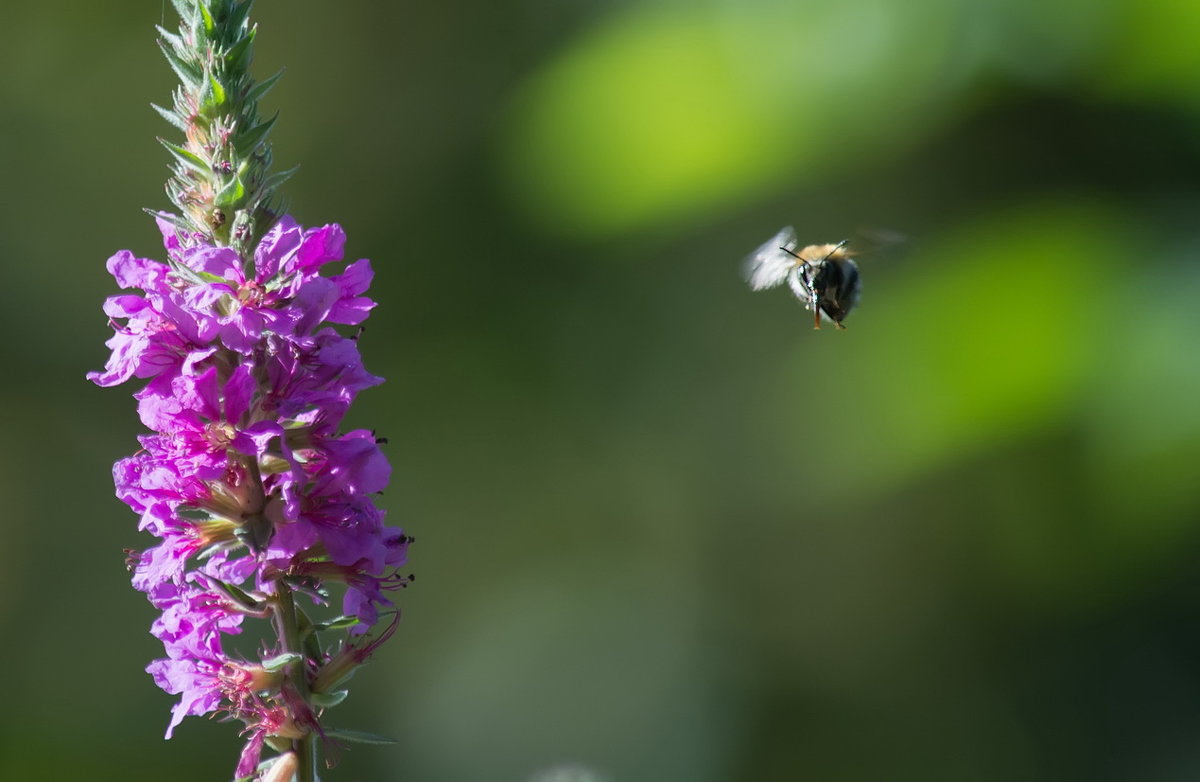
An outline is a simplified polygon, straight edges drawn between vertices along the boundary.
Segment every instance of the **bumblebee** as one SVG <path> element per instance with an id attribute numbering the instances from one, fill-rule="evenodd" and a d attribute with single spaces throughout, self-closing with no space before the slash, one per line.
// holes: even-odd
<path id="1" fill-rule="evenodd" d="M 814 329 L 820 329 L 822 319 L 832 323 L 839 329 L 844 329 L 842 322 L 858 302 L 860 291 L 860 275 L 844 240 L 835 244 L 809 245 L 797 250 L 798 244 L 794 230 L 789 225 L 747 257 L 744 267 L 746 279 L 752 289 L 756 291 L 775 287 L 786 281 L 794 295 L 806 308 L 814 313 Z"/>

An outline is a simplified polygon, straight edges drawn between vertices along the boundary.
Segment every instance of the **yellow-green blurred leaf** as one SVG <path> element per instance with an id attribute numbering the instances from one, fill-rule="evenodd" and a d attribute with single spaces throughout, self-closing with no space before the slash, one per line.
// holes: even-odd
<path id="1" fill-rule="evenodd" d="M 945 78 L 954 15 L 945 13 L 946 0 L 927 0 L 902 6 L 880 0 L 858 0 L 834 5 L 754 2 L 711 7 L 638 5 L 600 25 L 544 68 L 516 100 L 502 153 L 513 188 L 533 216 L 550 227 L 605 234 L 687 215 L 693 219 L 714 208 L 790 182 L 817 181 L 839 163 L 899 146 L 930 117 Z"/>
<path id="2" fill-rule="evenodd" d="M 1093 333 L 1119 300 L 1119 265 L 1129 249 L 1118 217 L 1103 207 L 1045 200 L 1015 211 L 992 215 L 931 246 L 917 245 L 902 267 L 891 271 L 864 258 L 864 299 L 843 333 L 800 334 L 812 343 L 796 361 L 782 367 L 780 394 L 805 403 L 779 402 L 789 416 L 784 429 L 800 444 L 818 445 L 810 468 L 826 474 L 826 486 L 835 497 L 860 480 L 882 490 L 969 455 L 1013 441 L 1071 414 L 1079 403 L 1087 380 L 1107 358 L 1098 348 Z"/>

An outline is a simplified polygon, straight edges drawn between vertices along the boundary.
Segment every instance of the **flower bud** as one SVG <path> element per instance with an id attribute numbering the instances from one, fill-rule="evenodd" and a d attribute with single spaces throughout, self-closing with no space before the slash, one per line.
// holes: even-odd
<path id="1" fill-rule="evenodd" d="M 293 778 L 298 767 L 298 758 L 294 752 L 288 752 L 277 757 L 268 769 L 260 776 L 261 782 L 290 782 Z"/>

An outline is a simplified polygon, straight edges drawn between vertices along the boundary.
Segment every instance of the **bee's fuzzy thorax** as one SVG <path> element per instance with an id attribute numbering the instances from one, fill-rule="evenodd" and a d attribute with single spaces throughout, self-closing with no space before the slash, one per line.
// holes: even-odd
<path id="1" fill-rule="evenodd" d="M 844 244 L 832 244 L 810 245 L 796 251 L 795 255 L 806 262 L 813 263 L 828 259 L 843 259 L 851 257 L 853 253 L 846 248 Z"/>

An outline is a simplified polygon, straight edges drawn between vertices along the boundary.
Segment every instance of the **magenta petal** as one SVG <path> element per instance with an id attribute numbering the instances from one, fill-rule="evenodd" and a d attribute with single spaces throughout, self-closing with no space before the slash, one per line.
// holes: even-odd
<path id="1" fill-rule="evenodd" d="M 267 453 L 272 440 L 283 437 L 284 431 L 280 425 L 273 421 L 262 421 L 240 431 L 234 439 L 233 447 L 240 452 L 249 455 L 261 455 Z"/>
<path id="2" fill-rule="evenodd" d="M 343 297 L 356 296 L 361 295 L 369 288 L 374 276 L 374 272 L 368 259 L 361 259 L 347 266 L 344 272 L 331 278 L 338 285 Z"/>
<path id="3" fill-rule="evenodd" d="M 217 347 L 210 347 L 193 350 L 188 353 L 183 362 L 182 367 L 182 373 L 186 375 L 197 375 L 201 371 L 197 368 L 217 351 Z"/>
<path id="4" fill-rule="evenodd" d="M 377 445 L 372 434 L 364 430 L 359 430 L 325 443 L 329 458 L 327 482 L 318 489 L 323 492 L 344 491 L 366 494 L 382 491 L 387 485 L 390 478 L 391 467 Z"/>
<path id="5" fill-rule="evenodd" d="M 105 314 L 112 318 L 155 317 L 156 315 L 146 300 L 138 295 L 127 294 L 108 298 L 103 307 Z"/>
<path id="6" fill-rule="evenodd" d="M 369 260 L 361 259 L 347 267 L 343 274 L 330 278 L 339 287 L 339 297 L 328 316 L 330 322 L 355 325 L 364 321 L 375 304 L 371 299 L 361 296 L 369 287 L 374 275 Z"/>
<path id="7" fill-rule="evenodd" d="M 345 240 L 345 235 L 340 225 L 330 224 L 319 228 L 311 229 L 305 234 L 304 239 L 296 254 L 297 270 L 316 268 L 326 263 L 341 260 L 343 256 Z"/>
<path id="8" fill-rule="evenodd" d="M 138 400 L 138 415 L 143 424 L 148 428 L 159 431 L 174 428 L 177 421 L 186 416 L 184 409 L 177 398 L 154 393 L 152 385 L 134 395 Z"/>
<path id="9" fill-rule="evenodd" d="M 224 396 L 224 420 L 236 425 L 240 422 L 247 411 L 257 389 L 257 381 L 253 374 L 253 366 L 249 364 L 241 364 L 231 375 L 225 385 Z"/>
<path id="10" fill-rule="evenodd" d="M 156 224 L 162 236 L 164 247 L 168 252 L 169 256 L 173 257 L 180 246 L 179 238 L 177 234 L 178 230 L 174 223 L 167 219 L 169 215 L 165 213 L 156 213 L 155 218 Z"/>
<path id="11" fill-rule="evenodd" d="M 205 245 L 201 245 L 185 251 L 183 255 L 183 261 L 187 266 L 195 271 L 209 274 L 239 283 L 243 278 L 241 267 L 241 260 L 235 251 L 226 247 L 216 247 Z"/>
<path id="12" fill-rule="evenodd" d="M 256 279 L 262 282 L 269 280 L 279 272 L 284 261 L 294 253 L 301 243 L 303 234 L 291 216 L 283 215 L 263 238 L 255 251 Z"/>
<path id="13" fill-rule="evenodd" d="M 252 604 L 234 597 L 227 584 L 252 594 L 271 590 L 278 573 L 292 573 L 313 586 L 312 598 L 344 588 L 343 606 L 361 621 L 349 633 L 367 633 L 388 601 L 384 593 L 407 583 L 392 569 L 403 563 L 409 540 L 398 530 L 383 525 L 383 513 L 368 496 L 385 488 L 392 470 L 370 431 L 341 432 L 343 417 L 359 391 L 383 381 L 365 371 L 356 341 L 340 334 L 333 325 L 362 323 L 375 303 L 365 295 L 374 277 L 370 262 L 362 258 L 332 277 L 320 275 L 321 266 L 342 260 L 346 236 L 337 223 L 305 230 L 288 215 L 280 218 L 255 249 L 255 278 L 246 280 L 244 260 L 231 248 L 212 245 L 205 234 L 181 232 L 168 215 L 157 216 L 170 265 L 120 252 L 109 258 L 108 269 L 126 293 L 108 298 L 103 308 L 113 328 L 105 370 L 87 374 L 94 383 L 109 385 L 139 377 L 148 381 L 135 393 L 142 422 L 153 431 L 137 437 L 142 449 L 113 466 L 115 494 L 139 515 L 139 528 L 159 538 L 156 544 L 130 556 L 134 584 L 160 613 L 150 629 L 166 653 L 147 668 L 160 688 L 178 696 L 167 731 L 168 738 L 184 716 L 220 712 L 248 726 L 237 775 L 254 775 L 267 737 L 289 716 L 320 734 L 317 718 L 276 685 L 250 688 L 246 669 L 258 664 L 254 643 L 241 643 L 236 654 L 226 654 L 222 644 L 258 618 Z M 256 652 L 276 654 L 267 644 Z"/>
<path id="14" fill-rule="evenodd" d="M 122 250 L 110 257 L 107 263 L 107 268 L 122 288 L 137 288 L 148 291 L 157 289 L 166 281 L 167 267 L 163 264 L 150 260 L 135 257 L 130 251 Z"/>
<path id="15" fill-rule="evenodd" d="M 288 563 L 300 552 L 311 547 L 318 542 L 319 537 L 313 525 L 303 520 L 287 523 L 278 527 L 267 549 L 267 556 L 269 560 L 277 564 Z"/>
<path id="16" fill-rule="evenodd" d="M 239 757 L 235 772 L 235 779 L 244 779 L 254 776 L 260 761 L 266 735 L 265 731 L 256 729 L 245 745 Z"/>
<path id="17" fill-rule="evenodd" d="M 195 285 L 181 295 L 164 298 L 161 304 L 163 315 L 170 320 L 191 343 L 199 345 L 206 345 L 215 339 L 217 328 L 216 316 L 211 312 L 221 297 L 221 292 L 208 285 Z"/>
<path id="18" fill-rule="evenodd" d="M 186 715 L 198 716 L 212 712 L 218 707 L 220 700 L 220 692 L 216 685 L 215 677 L 198 669 L 196 662 L 190 660 L 172 659 L 159 659 L 150 663 L 146 670 L 151 674 L 156 684 L 168 693 L 182 695 L 180 702 L 172 709 L 172 718 L 166 731 L 165 737 L 170 740 L 174 729 Z"/>
<path id="19" fill-rule="evenodd" d="M 209 421 L 219 421 L 221 417 L 220 397 L 216 367 L 209 367 L 196 377 L 180 376 L 173 381 L 173 393 L 185 410 L 193 411 Z"/>
<path id="20" fill-rule="evenodd" d="M 327 319 L 331 322 L 352 325 L 356 325 L 365 321 L 376 304 L 372 299 L 365 297 L 339 300 L 331 309 Z"/>
<path id="21" fill-rule="evenodd" d="M 320 277 L 316 277 L 303 285 L 297 293 L 293 305 L 301 314 L 295 325 L 295 332 L 302 335 L 310 333 L 315 327 L 325 320 L 336 301 L 339 293 L 337 286 L 330 280 Z"/>
<path id="22" fill-rule="evenodd" d="M 173 545 L 166 542 L 142 553 L 133 578 L 133 584 L 139 591 L 148 592 L 155 586 L 168 581 L 179 582 L 183 574 L 187 559 L 190 553 L 188 546 L 180 546 L 178 541 L 172 541 Z"/>
<path id="23" fill-rule="evenodd" d="M 343 614 L 359 617 L 360 624 L 350 629 L 350 635 L 363 635 L 374 625 L 378 618 L 378 612 L 375 605 L 375 597 L 386 603 L 391 601 L 386 601 L 378 591 L 368 595 L 356 585 L 347 590 L 343 599 Z"/>
<path id="24" fill-rule="evenodd" d="M 125 382 L 134 376 L 140 363 L 142 340 L 124 335 L 116 335 L 106 343 L 113 351 L 108 361 L 104 372 L 91 371 L 86 374 L 86 378 L 97 385 L 104 387 L 111 387 Z"/>

